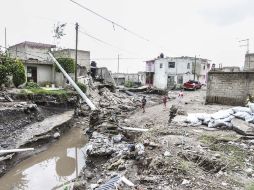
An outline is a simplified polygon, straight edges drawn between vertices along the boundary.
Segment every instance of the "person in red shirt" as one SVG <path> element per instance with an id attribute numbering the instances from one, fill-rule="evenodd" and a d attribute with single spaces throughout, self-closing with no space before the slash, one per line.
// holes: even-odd
<path id="1" fill-rule="evenodd" d="M 181 90 L 178 95 L 178 99 L 179 103 L 181 103 L 183 98 L 183 91 Z"/>

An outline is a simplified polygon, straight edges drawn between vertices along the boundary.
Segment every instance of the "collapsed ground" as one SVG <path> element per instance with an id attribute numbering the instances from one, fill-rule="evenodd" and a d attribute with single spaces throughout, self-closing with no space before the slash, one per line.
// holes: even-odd
<path id="1" fill-rule="evenodd" d="M 169 113 L 171 105 L 177 105 L 179 118 L 188 113 L 213 113 L 220 110 L 229 108 L 229 106 L 215 105 L 205 105 L 205 90 L 193 92 L 186 92 L 183 100 L 179 103 L 176 97 L 178 92 L 171 92 L 169 95 L 170 99 L 165 111 L 162 104 L 148 107 L 145 114 L 139 109 L 133 114 L 125 113 L 124 117 L 122 113 L 118 113 L 118 120 L 112 119 L 110 124 L 106 121 L 100 122 L 100 117 L 96 118 L 97 123 L 90 127 L 90 143 L 91 147 L 88 150 L 88 163 L 80 178 L 82 185 L 76 185 L 81 187 L 79 188 L 93 189 L 107 182 L 112 176 L 122 174 L 136 185 L 135 189 L 245 189 L 253 189 L 253 184 L 254 174 L 253 170 L 254 162 L 253 156 L 254 142 L 253 138 L 240 135 L 231 130 L 212 129 L 204 126 L 188 127 L 179 123 L 176 116 L 172 123 L 168 124 Z M 121 129 L 121 127 L 129 127 L 150 129 L 148 132 L 138 132 Z M 132 189 L 127 186 L 123 186 L 122 189 Z M 159 102 L 163 101 L 161 96 Z"/>
<path id="2" fill-rule="evenodd" d="M 74 180 L 76 189 L 99 189 L 101 185 L 105 184 L 113 175 L 123 175 L 128 179 L 135 184 L 134 188 L 126 186 L 119 187 L 122 189 L 137 189 L 141 190 L 150 189 L 253 189 L 253 184 L 254 174 L 253 170 L 254 161 L 253 157 L 254 141 L 252 136 L 243 136 L 231 130 L 214 129 L 203 126 L 190 127 L 182 124 L 180 121 L 188 113 L 213 113 L 220 110 L 229 108 L 229 106 L 215 105 L 205 105 L 205 90 L 195 91 L 188 91 L 184 93 L 184 98 L 180 103 L 177 99 L 177 91 L 169 92 L 169 101 L 165 111 L 162 104 L 162 96 L 154 94 L 122 92 L 112 92 L 107 88 L 96 84 L 88 90 L 89 96 L 100 110 L 91 113 L 88 107 L 83 103 L 75 112 L 78 116 L 69 127 L 77 125 L 83 128 L 85 133 L 89 136 L 90 140 L 87 146 L 87 162 L 78 179 Z M 13 125 L 22 126 L 31 125 L 35 122 L 39 122 L 52 115 L 52 109 L 49 113 L 45 108 L 43 112 L 37 110 L 42 108 L 33 104 L 20 103 L 16 104 L 10 103 L 6 103 L 4 111 L 14 109 L 22 112 L 20 119 L 13 119 Z M 50 142 L 49 137 L 54 137 L 58 133 L 62 134 L 59 125 L 56 129 L 38 136 L 40 138 Z M 169 118 L 170 108 L 174 104 L 178 109 L 177 115 L 170 124 L 168 122 Z M 148 101 L 146 113 L 142 113 L 140 106 L 140 100 L 144 94 Z M 148 131 L 140 132 L 131 130 L 127 127 L 134 128 L 149 129 Z M 12 148 L 13 143 L 2 143 L 2 148 Z M 55 99 L 44 101 L 48 105 L 59 103 Z M 44 103 L 36 101 L 49 96 L 42 96 L 32 101 L 44 106 Z M 4 120 L 2 128 L 9 123 Z M 38 138 L 34 139 L 32 136 L 32 140 L 38 141 Z M 56 110 L 53 114 L 58 114 Z M 8 139 L 8 135 L 3 136 Z M 91 121 L 87 123 L 88 118 Z"/>

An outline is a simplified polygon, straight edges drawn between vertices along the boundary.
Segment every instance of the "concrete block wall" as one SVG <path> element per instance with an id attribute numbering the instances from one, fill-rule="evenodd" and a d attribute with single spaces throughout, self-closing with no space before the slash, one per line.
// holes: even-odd
<path id="1" fill-rule="evenodd" d="M 207 91 L 206 99 L 206 103 L 215 103 L 229 105 L 244 105 L 245 102 L 248 95 L 249 94 L 250 94 L 254 95 L 254 72 L 209 72 L 208 76 Z"/>

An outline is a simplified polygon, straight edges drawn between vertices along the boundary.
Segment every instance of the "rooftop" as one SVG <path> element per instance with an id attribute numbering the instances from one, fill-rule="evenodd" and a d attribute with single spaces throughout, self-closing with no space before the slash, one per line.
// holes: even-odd
<path id="1" fill-rule="evenodd" d="M 9 48 L 17 46 L 21 46 L 26 45 L 30 47 L 43 48 L 56 48 L 56 45 L 42 43 L 34 42 L 25 41 L 20 43 L 19 43 L 9 47 Z"/>

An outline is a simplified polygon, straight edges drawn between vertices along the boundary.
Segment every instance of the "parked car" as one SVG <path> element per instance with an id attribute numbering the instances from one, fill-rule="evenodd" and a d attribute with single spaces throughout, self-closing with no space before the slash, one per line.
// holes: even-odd
<path id="1" fill-rule="evenodd" d="M 189 80 L 188 82 L 184 83 L 183 87 L 186 91 L 187 89 L 190 90 L 196 90 L 201 88 L 202 86 L 202 85 L 199 81 Z"/>

